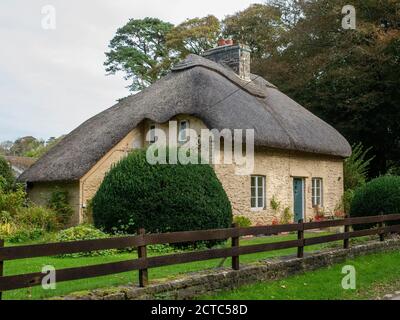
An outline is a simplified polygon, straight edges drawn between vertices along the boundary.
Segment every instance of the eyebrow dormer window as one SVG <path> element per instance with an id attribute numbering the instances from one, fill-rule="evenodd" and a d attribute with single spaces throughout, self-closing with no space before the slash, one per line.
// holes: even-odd
<path id="1" fill-rule="evenodd" d="M 187 142 L 187 131 L 189 128 L 189 123 L 187 120 L 183 120 L 179 122 L 178 140 L 179 143 L 183 143 Z"/>

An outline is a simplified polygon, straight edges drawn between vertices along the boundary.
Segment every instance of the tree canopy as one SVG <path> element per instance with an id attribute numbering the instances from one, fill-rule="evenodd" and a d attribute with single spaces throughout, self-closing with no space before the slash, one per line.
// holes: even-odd
<path id="1" fill-rule="evenodd" d="M 210 15 L 203 18 L 199 18 L 189 19 L 175 27 L 167 34 L 167 43 L 168 48 L 177 53 L 180 58 L 184 58 L 188 53 L 200 54 L 206 50 L 214 47 L 220 35 L 221 30 L 220 21 L 214 16 Z"/>
<path id="2" fill-rule="evenodd" d="M 167 73 L 171 66 L 172 61 L 166 46 L 166 35 L 173 27 L 173 25 L 155 18 L 146 18 L 144 19 L 132 19 L 124 26 L 117 30 L 116 34 L 109 44 L 110 51 L 106 53 L 107 59 L 105 63 L 106 71 L 113 74 L 118 71 L 122 71 L 126 74 L 125 78 L 133 80 L 130 88 L 132 91 L 141 90 L 155 81 Z"/>

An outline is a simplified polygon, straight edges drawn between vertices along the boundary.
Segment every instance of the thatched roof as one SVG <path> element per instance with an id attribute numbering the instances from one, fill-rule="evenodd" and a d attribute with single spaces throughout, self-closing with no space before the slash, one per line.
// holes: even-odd
<path id="1" fill-rule="evenodd" d="M 114 146 L 146 118 L 162 124 L 178 114 L 189 114 L 199 118 L 210 128 L 221 130 L 225 128 L 232 129 L 255 129 L 255 145 L 343 157 L 351 155 L 351 148 L 345 138 L 339 134 L 336 130 L 285 95 L 274 86 L 260 77 L 252 75 L 253 82 L 243 81 L 231 70 L 204 58 L 190 54 L 185 60 L 175 67 L 172 72 L 141 92 L 124 99 L 117 104 L 88 120 L 73 131 L 19 177 L 21 181 L 63 181 L 78 180 Z"/>

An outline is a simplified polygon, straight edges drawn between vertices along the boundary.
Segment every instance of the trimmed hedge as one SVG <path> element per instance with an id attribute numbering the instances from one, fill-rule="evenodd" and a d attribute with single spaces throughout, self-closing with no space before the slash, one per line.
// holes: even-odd
<path id="1" fill-rule="evenodd" d="M 350 216 L 352 217 L 373 216 L 381 214 L 396 214 L 400 213 L 400 176 L 382 176 L 366 184 L 355 191 L 350 210 Z M 362 225 L 354 226 L 355 231 L 371 227 L 371 224 L 367 225 Z M 397 224 L 396 222 L 387 224 Z"/>
<path id="2" fill-rule="evenodd" d="M 229 200 L 220 182 L 211 166 L 190 164 L 186 165 L 179 164 L 175 165 L 165 164 L 150 165 L 146 160 L 146 150 L 136 150 L 114 166 L 106 176 L 98 191 L 93 199 L 93 217 L 95 226 L 109 233 L 116 233 L 135 234 L 139 228 L 145 228 L 146 232 L 157 233 L 180 231 L 212 229 L 230 227 L 232 222 L 232 212 Z"/>

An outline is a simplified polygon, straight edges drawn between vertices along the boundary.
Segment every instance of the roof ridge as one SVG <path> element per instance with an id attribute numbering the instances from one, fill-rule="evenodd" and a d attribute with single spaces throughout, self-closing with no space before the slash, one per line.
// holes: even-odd
<path id="1" fill-rule="evenodd" d="M 253 82 L 254 79 L 247 81 L 242 79 L 232 70 L 222 65 L 215 62 L 194 54 L 189 54 L 185 59 L 178 63 L 172 68 L 172 72 L 179 72 L 185 70 L 191 69 L 197 67 L 201 67 L 217 73 L 224 77 L 231 82 L 237 86 L 241 89 L 254 96 L 261 98 L 266 98 L 266 94 L 257 84 Z"/>

